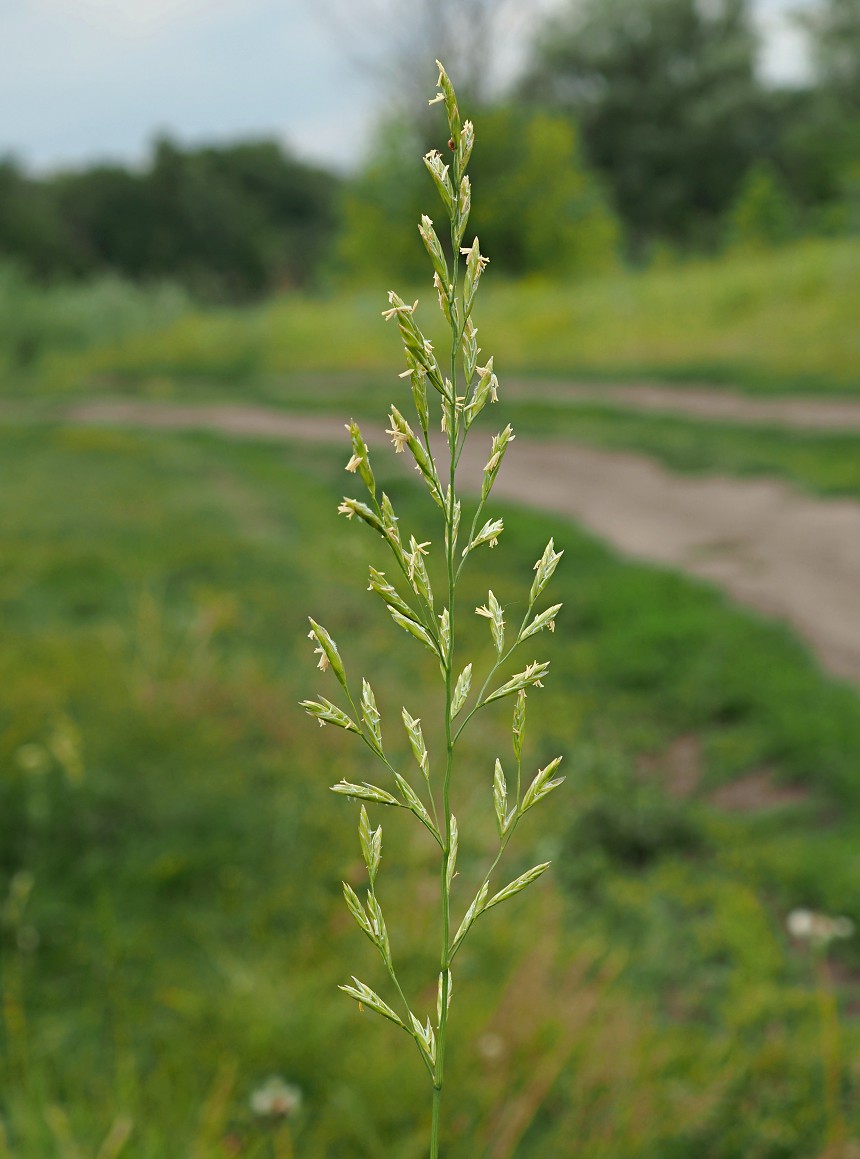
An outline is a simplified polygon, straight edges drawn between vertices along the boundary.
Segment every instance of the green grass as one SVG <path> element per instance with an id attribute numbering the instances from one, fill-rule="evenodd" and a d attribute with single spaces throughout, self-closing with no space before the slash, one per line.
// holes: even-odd
<path id="1" fill-rule="evenodd" d="M 142 287 L 115 277 L 106 276 L 87 283 L 73 283 L 42 287 L 30 281 L 12 266 L 0 264 L 0 382 L 17 383 L 20 389 L 31 390 L 47 363 L 61 363 L 64 358 L 95 346 L 116 343 L 135 332 L 161 330 L 189 311 L 191 304 L 186 294 L 175 286 L 165 285 Z"/>
<path id="2" fill-rule="evenodd" d="M 0 892 L 4 1031 L 0 1044 L 0 1115 L 11 1155 L 28 1159 L 94 1155 L 120 1114 L 134 1121 L 123 1155 L 145 1158 L 289 1155 L 286 1141 L 251 1118 L 246 1098 L 269 1073 L 280 1073 L 305 1091 L 293 1144 L 303 1159 L 416 1159 L 424 1153 L 425 1076 L 405 1041 L 357 1010 L 333 988 L 352 971 L 382 983 L 340 900 L 340 876 L 361 883 L 353 810 L 326 790 L 337 778 L 371 773 L 350 737 L 317 728 L 295 707 L 300 696 L 333 689 L 313 668 L 303 614 L 319 616 L 335 634 L 351 674 L 371 673 L 392 743 L 404 688 L 412 711 L 425 712 L 432 673 L 365 591 L 366 564 L 381 557 L 371 534 L 336 517 L 345 454 L 186 437 L 24 425 L 0 432 L 0 602 L 6 627 L 0 657 Z M 544 693 L 529 698 L 528 763 L 564 752 L 569 778 L 541 832 L 529 828 L 510 875 L 537 859 L 555 859 L 554 880 L 536 888 L 535 903 L 485 920 L 459 969 L 451 1071 L 450 1159 L 561 1156 L 574 1136 L 587 1159 L 807 1159 L 825 1149 L 820 1029 L 810 961 L 786 943 L 783 917 L 796 904 L 860 917 L 860 704 L 853 690 L 826 679 L 789 632 L 732 608 L 713 590 L 652 568 L 625 564 L 574 528 L 511 509 L 500 547 L 465 574 L 464 608 L 484 601 L 488 582 L 514 614 L 549 533 L 566 549 L 557 595 L 567 603 L 555 638 L 540 640 L 535 654 L 552 656 L 554 671 Z M 387 823 L 381 894 L 409 986 L 434 975 L 420 884 L 430 852 L 394 819 Z M 464 833 L 486 830 L 493 760 L 509 711 L 500 707 L 497 720 L 478 718 L 455 804 Z M 725 814 L 709 802 L 711 791 L 766 766 L 774 781 L 806 785 L 807 800 L 746 815 Z M 691 799 L 675 800 L 661 787 L 674 741 L 695 735 L 702 778 Z M 424 499 L 409 481 L 377 464 L 407 526 L 426 539 Z M 478 663 L 487 660 L 486 624 L 467 616 L 464 641 Z M 482 863 L 477 843 L 461 850 L 461 905 Z M 860 1133 L 855 1073 L 845 1069 L 843 1094 L 854 1134 Z M 860 1026 L 843 1018 L 845 1058 L 860 1046 Z M 856 944 L 837 948 L 843 972 L 860 966 Z"/>
<path id="3" fill-rule="evenodd" d="M 770 253 L 730 255 L 718 260 L 636 272 L 624 271 L 578 284 L 507 284 L 488 278 L 479 319 L 483 346 L 494 352 L 501 372 L 625 380 L 655 377 L 665 381 L 707 381 L 755 392 L 790 393 L 808 391 L 850 394 L 860 390 L 860 339 L 856 322 L 860 308 L 860 239 L 806 241 Z M 5 373 L 5 393 L 78 389 L 129 378 L 155 389 L 166 383 L 240 384 L 253 395 L 268 378 L 315 371 L 345 371 L 392 375 L 398 370 L 397 341 L 377 321 L 385 301 L 382 288 L 317 298 L 289 296 L 252 309 L 189 312 L 154 334 L 129 332 L 74 359 L 43 354 L 37 375 Z M 417 292 L 426 304 L 423 325 L 433 332 L 437 313 L 433 291 L 423 287 Z"/>

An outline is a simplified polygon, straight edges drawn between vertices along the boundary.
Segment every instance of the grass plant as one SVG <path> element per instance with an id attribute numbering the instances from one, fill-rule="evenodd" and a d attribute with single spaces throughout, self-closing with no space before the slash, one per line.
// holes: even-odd
<path id="1" fill-rule="evenodd" d="M 381 720 L 396 719 L 407 687 L 431 754 L 445 750 L 445 730 L 431 727 L 440 685 L 417 651 L 390 649 L 390 615 L 362 592 L 375 550 L 369 536 L 336 536 L 331 499 L 344 459 L 326 449 L 29 422 L 24 409 L 0 428 L 0 600 L 5 626 L 0 659 L 0 1154 L 20 1159 L 278 1159 L 420 1159 L 428 1141 L 412 1110 L 426 1094 L 426 1066 L 390 1049 L 389 1028 L 330 998 L 348 954 L 360 975 L 376 966 L 376 947 L 356 941 L 338 879 L 359 890 L 368 873 L 363 859 L 341 864 L 356 833 L 342 801 L 321 791 L 331 778 L 354 777 L 354 757 L 327 728 L 311 746 L 296 704 L 307 677 L 301 613 L 312 591 L 334 638 L 350 640 L 350 667 L 372 673 Z M 522 826 L 516 872 L 552 860 L 555 866 L 520 918 L 517 900 L 474 926 L 458 971 L 457 1031 L 447 1044 L 446 1076 L 458 1099 L 444 1138 L 449 1159 L 545 1159 L 577 1145 L 582 1159 L 823 1159 L 860 1141 L 858 939 L 831 946 L 825 989 L 784 923 L 796 906 L 859 918 L 860 704 L 855 689 L 827 679 L 788 630 L 733 607 L 715 590 L 658 569 L 622 562 L 575 526 L 565 526 L 565 565 L 555 577 L 570 643 L 553 657 L 554 679 L 528 709 L 538 765 L 562 753 L 575 788 L 537 831 Z M 245 325 L 266 312 L 184 316 L 189 352 L 163 377 L 167 329 L 151 343 L 119 344 L 122 376 L 101 388 L 234 398 L 237 372 L 249 397 L 279 398 L 286 380 L 266 374 L 268 330 L 261 325 L 262 362 Z M 437 985 L 426 986 L 425 936 L 439 897 L 438 843 L 396 823 L 386 827 L 386 909 L 405 990 L 431 1009 Z M 534 421 L 614 446 L 637 440 L 680 460 L 737 453 L 736 433 L 723 427 L 536 407 Z M 483 883 L 487 843 L 499 838 L 489 800 L 490 708 L 462 736 L 463 767 L 485 772 L 461 781 L 457 890 Z M 487 589 L 516 591 L 522 558 L 534 559 L 558 526 L 506 504 L 499 548 L 473 554 L 457 585 L 466 607 L 488 605 Z M 334 305 L 298 300 L 281 348 L 301 365 L 301 325 L 327 338 L 327 358 L 347 364 L 346 344 L 364 350 L 369 406 L 379 388 L 380 349 L 370 297 L 345 322 L 343 350 L 331 342 Z M 374 478 L 419 543 L 434 536 L 425 485 L 377 461 Z M 49 353 L 39 357 L 54 379 L 9 377 L 13 391 L 45 384 L 45 398 L 78 388 L 80 367 L 115 365 Z M 760 455 L 810 455 L 825 490 L 828 437 L 757 434 Z M 461 618 L 457 637 L 476 666 L 497 661 L 483 616 Z M 386 729 L 386 751 L 397 768 L 413 758 L 407 733 Z M 201 317 L 216 343 L 200 379 Z M 272 1091 L 288 1092 L 289 1111 L 261 1110 Z M 513 408 L 520 429 L 532 410 Z"/>
<path id="2" fill-rule="evenodd" d="M 326 629 L 311 618 L 311 632 L 322 672 L 330 669 L 344 691 L 348 712 L 325 697 L 301 702 L 314 719 L 357 735 L 386 768 L 388 787 L 345 779 L 331 787 L 336 793 L 360 802 L 359 840 L 369 884 L 364 902 L 347 882 L 343 883 L 345 902 L 357 925 L 379 952 L 389 979 L 388 1000 L 356 976 L 341 990 L 412 1037 L 432 1083 L 429 1153 L 432 1159 L 440 1156 L 441 1110 L 455 959 L 472 927 L 485 913 L 522 892 L 549 868 L 549 861 L 536 864 L 500 887 L 496 871 L 522 818 L 562 784 L 559 755 L 537 770 L 529 784 L 522 776 L 527 692 L 542 686 L 550 662 L 533 660 L 512 674 L 509 660 L 522 643 L 554 626 L 561 604 L 537 607 L 561 557 L 551 537 L 537 562 L 522 620 L 513 637 L 506 638 L 505 610 L 491 589 L 476 613 L 488 621 L 495 654 L 485 673 L 473 679 L 473 660 L 464 663 L 460 635 L 463 600 L 457 598 L 457 585 L 473 551 L 495 547 L 504 531 L 504 520 L 488 515 L 488 501 L 513 434 L 510 424 L 494 436 L 484 471 L 480 499 L 462 526 L 456 471 L 470 429 L 487 404 L 497 402 L 497 383 L 492 356 L 480 367 L 474 302 L 488 258 L 481 254 L 478 238 L 465 245 L 472 195 L 467 169 L 475 138 L 471 121 L 462 122 L 451 82 L 440 62 L 437 101 L 444 104 L 452 159 L 447 165 L 437 150 L 424 157 L 449 221 L 450 265 L 431 219 L 424 214 L 418 228 L 431 262 L 440 311 L 450 327 L 449 354 L 444 360 L 415 322 L 416 309 L 391 290 L 385 319 L 396 321 L 404 349 L 419 433 L 417 437 L 397 406 L 391 405 L 389 432 L 396 452 L 409 452 L 432 500 L 442 513 L 439 539 L 444 546 L 444 597 L 440 600 L 428 568 L 431 541 L 408 537 L 387 493 L 379 493 L 358 423 L 348 424 L 353 452 L 346 469 L 360 477 L 368 492 L 368 502 L 345 497 L 338 510 L 349 519 L 358 518 L 381 536 L 392 557 L 390 564 L 407 597 L 378 568 L 370 568 L 370 589 L 383 600 L 395 624 L 430 652 L 439 668 L 444 691 L 444 759 L 433 766 L 424 735 L 427 725 L 404 705 L 400 714 L 423 785 L 418 789 L 392 762 L 382 738 L 382 718 L 370 682 L 362 677 L 360 697 L 352 692 L 338 647 Z M 418 821 L 438 849 L 440 902 L 438 982 L 435 1021 L 416 1014 L 417 1004 L 403 989 L 376 885 L 382 856 L 382 826 L 372 827 L 367 806 L 406 810 Z M 509 788 L 500 757 L 484 756 L 488 801 L 492 798 L 498 845 L 476 889 L 467 877 L 466 891 L 455 889 L 461 833 L 453 810 L 455 786 L 464 779 L 461 736 L 478 712 L 507 697 L 515 700 L 511 733 L 516 775 Z M 429 434 L 435 415 L 446 441 L 446 454 L 437 456 Z"/>

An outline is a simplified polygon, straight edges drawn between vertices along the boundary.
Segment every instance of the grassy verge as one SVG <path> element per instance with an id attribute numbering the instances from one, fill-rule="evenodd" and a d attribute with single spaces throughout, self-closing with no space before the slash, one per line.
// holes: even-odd
<path id="1" fill-rule="evenodd" d="M 860 244 L 857 238 L 799 243 L 771 253 L 728 256 L 720 260 L 641 272 L 622 272 L 577 285 L 488 283 L 481 315 L 481 338 L 504 372 L 622 380 L 707 381 L 762 393 L 821 392 L 851 394 L 860 391 L 860 340 L 857 327 Z M 381 288 L 322 298 L 285 297 L 253 309 L 190 312 L 155 333 L 128 333 L 74 357 L 45 354 L 31 372 L 9 365 L 4 376 L 6 393 L 79 389 L 84 384 L 124 377 L 151 383 L 200 381 L 241 384 L 253 395 L 265 378 L 320 370 L 396 374 L 397 362 L 390 335 L 376 323 L 384 300 Z M 423 287 L 419 293 L 432 306 L 434 296 Z"/>
<path id="2" fill-rule="evenodd" d="M 393 646 L 387 618 L 362 589 L 375 544 L 358 527 L 336 522 L 345 453 L 224 443 L 210 438 L 23 427 L 0 432 L 0 602 L 3 606 L 0 839 L 4 1035 L 0 1041 L 0 1122 L 15 1157 L 94 1155 L 108 1134 L 132 1127 L 124 1155 L 146 1158 L 228 1155 L 416 1159 L 422 1152 L 413 1109 L 423 1107 L 423 1074 L 387 1027 L 370 1025 L 333 987 L 352 970 L 380 983 L 340 900 L 340 876 L 361 884 L 351 815 L 325 788 L 339 777 L 370 774 L 348 737 L 317 730 L 295 707 L 300 695 L 331 690 L 313 670 L 303 613 L 324 618 L 353 673 L 387 671 L 377 690 L 387 735 L 394 737 L 403 688 L 420 714 L 427 672 L 417 648 Z M 839 1125 L 826 1105 L 813 962 L 786 941 L 783 918 L 795 904 L 859 916 L 860 702 L 853 691 L 825 679 L 788 632 L 730 608 L 714 591 L 651 568 L 623 564 L 577 529 L 509 510 L 491 581 L 512 615 L 549 533 L 566 549 L 557 597 L 566 601 L 557 638 L 541 643 L 556 672 L 531 706 L 529 762 L 564 752 L 569 776 L 548 834 L 521 856 L 557 861 L 536 913 L 484 923 L 457 979 L 461 1004 L 451 1068 L 460 1111 L 446 1145 L 450 1158 L 538 1159 L 563 1152 L 573 1136 L 589 1158 L 809 1159 Z M 435 970 L 424 958 L 426 912 L 383 870 L 384 903 L 410 986 Z M 486 815 L 497 734 L 489 723 L 474 738 L 454 811 Z M 304 1108 L 291 1128 L 253 1118 L 247 1096 L 271 1072 L 302 1087 Z M 716 807 L 714 792 L 761 775 L 777 794 L 746 814 Z M 387 826 L 387 862 L 421 874 L 427 852 L 393 822 Z M 423 539 L 418 494 L 398 474 L 385 479 L 409 528 Z M 856 993 L 857 946 L 837 949 L 847 998 Z M 462 904 L 482 863 L 479 848 L 461 850 Z M 845 1069 L 843 1094 L 852 1132 L 860 1134 L 855 1073 Z M 464 592 L 467 607 L 485 600 L 487 581 L 478 559 Z M 695 753 L 683 795 L 673 783 L 679 743 Z M 477 618 L 465 630 L 477 663 L 486 658 L 486 626 Z M 846 1059 L 860 1046 L 860 1028 L 846 1016 L 842 1028 Z M 517 1031 L 517 1007 L 530 1007 L 529 1034 Z M 804 786 L 796 800 L 778 795 L 781 785 Z"/>
<path id="3" fill-rule="evenodd" d="M 0 264 L 0 382 L 6 383 L 39 381 L 45 364 L 58 361 L 95 347 L 114 344 L 135 333 L 161 331 L 191 310 L 191 302 L 183 291 L 172 285 L 141 286 L 115 277 L 104 276 L 86 283 L 73 283 L 44 287 L 28 280 L 13 266 Z"/>

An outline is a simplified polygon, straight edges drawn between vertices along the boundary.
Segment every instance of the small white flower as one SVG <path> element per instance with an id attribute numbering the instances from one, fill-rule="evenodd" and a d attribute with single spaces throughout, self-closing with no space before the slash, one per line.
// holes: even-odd
<path id="1" fill-rule="evenodd" d="M 347 499 L 337 507 L 337 512 L 344 515 L 350 520 L 355 516 L 355 511 Z"/>
<path id="2" fill-rule="evenodd" d="M 345 468 L 348 472 L 355 473 L 362 461 L 361 457 L 353 454 Z"/>
<path id="3" fill-rule="evenodd" d="M 293 1117 L 300 1110 L 302 1102 L 302 1093 L 299 1088 L 286 1082 L 278 1076 L 273 1076 L 251 1094 L 249 1102 L 252 1112 L 260 1117 L 281 1118 Z"/>
<path id="4" fill-rule="evenodd" d="M 855 928 L 852 920 L 844 916 L 831 917 L 805 909 L 799 908 L 790 912 L 786 921 L 787 929 L 791 936 L 798 940 L 805 940 L 820 946 L 825 946 L 835 939 L 851 937 Z"/>
<path id="5" fill-rule="evenodd" d="M 486 1062 L 496 1062 L 505 1055 L 507 1047 L 505 1041 L 500 1035 L 493 1033 L 486 1033 L 479 1037 L 475 1044 L 477 1052 Z"/>

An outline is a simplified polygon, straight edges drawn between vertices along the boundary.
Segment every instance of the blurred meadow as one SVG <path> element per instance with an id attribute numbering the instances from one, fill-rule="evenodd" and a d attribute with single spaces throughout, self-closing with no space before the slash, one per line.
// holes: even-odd
<path id="1" fill-rule="evenodd" d="M 519 435 L 646 457 L 682 485 L 689 476 L 783 480 L 795 495 L 857 506 L 860 490 L 860 3 L 813 0 L 796 17 L 810 66 L 789 84 L 761 73 L 762 25 L 744 0 L 560 0 L 538 16 L 511 0 L 415 5 L 413 36 L 372 47 L 392 62 L 390 94 L 362 159 L 347 170 L 303 159 L 274 138 L 186 145 L 161 137 L 144 163 L 100 162 L 37 172 L 12 155 L 0 165 L 0 598 L 5 624 L 0 652 L 0 1159 L 416 1159 L 425 1154 L 425 1075 L 402 1041 L 336 992 L 352 971 L 374 983 L 378 968 L 344 908 L 340 881 L 363 882 L 353 813 L 327 786 L 369 776 L 370 764 L 346 735 L 317 729 L 296 704 L 318 690 L 305 616 L 323 619 L 355 673 L 372 671 L 387 740 L 396 751 L 403 688 L 413 715 L 436 712 L 431 664 L 391 638 L 388 618 L 364 590 L 377 542 L 336 515 L 349 445 L 328 446 L 82 419 L 84 404 L 136 403 L 169 420 L 174 408 L 209 405 L 379 421 L 406 397 L 398 338 L 380 317 L 389 285 L 420 301 L 428 333 L 438 326 L 415 223 L 436 197 L 420 155 L 438 142 L 408 81 L 420 72 L 422 101 L 433 91 L 432 56 L 445 52 L 476 128 L 473 225 L 491 259 L 477 324 L 501 379 L 499 406 L 481 420 L 484 439 L 510 419 Z M 527 826 L 512 872 L 554 861 L 532 898 L 480 923 L 459 971 L 444 1155 L 451 1159 L 855 1159 L 860 1153 L 860 933 L 823 948 L 786 929 L 797 908 L 860 920 L 860 697 L 781 621 L 733 602 L 717 585 L 615 552 L 583 525 L 508 502 L 500 547 L 464 572 L 464 609 L 481 602 L 490 583 L 514 617 L 548 536 L 564 549 L 547 689 L 529 701 L 528 764 L 564 753 L 567 781 L 542 827 Z M 433 856 L 396 819 L 388 825 L 380 891 L 408 986 L 435 977 Z M 455 810 L 469 839 L 458 864 L 465 891 L 482 878 L 491 832 L 492 763 L 510 720 L 505 706 L 470 737 Z M 528 47 L 514 75 L 494 87 L 464 21 L 486 20 L 501 43 L 510 18 Z M 424 495 L 374 442 L 374 470 L 411 530 L 431 538 Z M 745 421 L 751 404 L 846 406 L 844 421 Z M 717 420 L 680 402 L 688 388 L 741 403 Z M 267 1113 L 257 1096 L 273 1075 L 295 1088 L 288 1111 Z M 637 405 L 615 388 L 644 393 L 658 384 L 671 393 L 656 409 Z M 480 621 L 462 629 L 476 660 L 489 658 Z"/>

